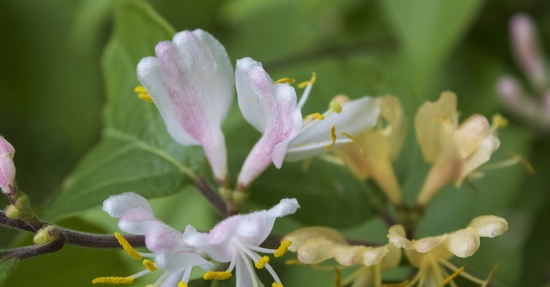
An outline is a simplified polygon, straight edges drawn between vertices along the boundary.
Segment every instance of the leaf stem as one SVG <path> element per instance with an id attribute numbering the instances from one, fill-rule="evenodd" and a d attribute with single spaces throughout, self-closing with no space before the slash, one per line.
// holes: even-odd
<path id="1" fill-rule="evenodd" d="M 219 215 L 223 218 L 227 217 L 229 215 L 229 211 L 225 202 L 220 196 L 220 195 L 213 190 L 210 186 L 202 177 L 198 177 L 198 178 L 195 182 L 195 186 L 211 204 Z"/>

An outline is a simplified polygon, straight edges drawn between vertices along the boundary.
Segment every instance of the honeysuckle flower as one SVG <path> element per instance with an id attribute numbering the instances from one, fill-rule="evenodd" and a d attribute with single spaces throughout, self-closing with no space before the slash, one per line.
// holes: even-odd
<path id="1" fill-rule="evenodd" d="M 425 205 L 447 182 L 454 181 L 458 187 L 465 178 L 477 168 L 489 160 L 491 155 L 500 146 L 500 141 L 494 134 L 495 126 L 491 126 L 486 118 L 478 114 L 472 115 L 459 126 L 458 122 L 457 101 L 455 93 L 450 92 L 443 92 L 438 101 L 425 103 L 419 109 L 415 118 L 415 123 L 417 138 L 424 158 L 432 167 L 425 181 L 417 200 L 418 205 Z"/>
<path id="2" fill-rule="evenodd" d="M 154 253 L 140 253 L 134 250 L 128 242 L 120 235 L 116 233 L 115 235 L 124 249 L 135 259 L 140 260 L 144 257 L 153 258 L 155 262 L 146 259 L 142 261 L 146 269 L 129 277 L 100 277 L 93 280 L 94 284 L 108 283 L 113 284 L 128 284 L 140 277 L 158 269 L 164 270 L 164 274 L 152 285 L 156 287 L 186 287 L 193 267 L 197 266 L 207 271 L 214 265 L 204 258 L 199 250 L 184 243 L 194 229 L 188 226 L 185 232 L 180 232 L 167 225 L 155 217 L 147 200 L 140 195 L 130 192 L 118 195 L 109 197 L 103 204 L 103 208 L 111 217 L 119 218 L 119 226 L 121 230 L 137 235 L 144 235 L 146 247 Z"/>
<path id="3" fill-rule="evenodd" d="M 193 31 L 183 31 L 175 34 L 172 41 L 161 42 L 155 47 L 156 57 L 147 57 L 142 59 L 137 66 L 137 76 L 157 107 L 171 136 L 179 143 L 183 145 L 201 145 L 214 173 L 215 178 L 220 182 L 225 182 L 227 175 L 227 165 L 225 141 L 221 128 L 221 123 L 226 117 L 232 101 L 234 82 L 234 72 L 224 47 L 215 38 L 205 31 L 198 29 Z"/>
<path id="4" fill-rule="evenodd" d="M 261 256 L 257 253 L 272 254 L 276 257 L 282 256 L 288 246 L 288 242 L 283 242 L 277 250 L 260 247 L 271 231 L 277 218 L 292 214 L 299 208 L 298 200 L 289 198 L 280 200 L 280 203 L 268 210 L 263 210 L 241 215 L 235 215 L 227 218 L 219 223 L 208 233 L 192 232 L 186 241 L 190 245 L 204 251 L 210 257 L 219 263 L 230 263 L 226 271 L 220 272 L 208 272 L 204 275 L 204 279 L 211 279 L 222 280 L 230 277 L 232 271 L 236 268 L 236 286 L 243 287 L 263 286 L 257 277 L 252 266 L 251 260 L 257 269 L 267 269 L 275 281 L 272 286 L 281 287 L 282 283 L 274 270 L 270 265 L 268 256 Z"/>
<path id="5" fill-rule="evenodd" d="M 344 266 L 360 265 L 361 267 L 350 276 L 344 280 L 343 285 L 350 285 L 354 287 L 365 286 L 372 286 L 381 287 L 382 283 L 380 275 L 382 271 L 396 267 L 401 259 L 401 250 L 396 247 L 392 244 L 388 244 L 376 247 L 357 245 L 350 245 L 344 237 L 335 229 L 324 227 L 307 227 L 295 231 L 285 236 L 282 240 L 287 240 L 291 242 L 289 250 L 297 253 L 298 261 L 307 264 L 317 264 L 329 259 L 333 259 L 338 263 Z"/>
<path id="6" fill-rule="evenodd" d="M 354 134 L 364 129 L 375 125 L 378 115 L 378 109 L 373 98 L 367 97 L 341 104 L 337 101 L 333 102 L 330 110 L 323 115 L 317 114 L 302 119 L 301 107 L 305 104 L 315 78 L 306 83 L 305 89 L 299 103 L 294 89 L 288 82 L 282 81 L 273 82 L 260 63 L 250 58 L 242 58 L 237 61 L 236 70 L 236 85 L 239 106 L 244 117 L 252 126 L 262 133 L 262 137 L 254 146 L 244 163 L 238 178 L 238 184 L 241 189 L 245 188 L 272 163 L 279 169 L 284 159 L 294 161 L 304 159 L 318 154 L 335 145 L 352 141 L 343 134 Z"/>
<path id="7" fill-rule="evenodd" d="M 460 275 L 473 282 L 485 286 L 488 280 L 481 280 L 469 274 L 463 272 L 463 268 L 459 268 L 448 261 L 454 256 L 464 258 L 472 256 L 478 249 L 480 245 L 480 237 L 486 237 L 493 238 L 502 234 L 507 230 L 508 225 L 505 219 L 492 215 L 475 217 L 466 228 L 447 234 L 415 240 L 410 240 L 405 237 L 404 228 L 400 225 L 391 226 L 388 237 L 393 245 L 399 248 L 403 248 L 408 259 L 412 266 L 418 268 L 418 273 L 408 283 L 403 285 L 407 287 L 412 286 L 432 287 L 433 286 L 442 286 L 452 281 L 456 276 Z"/>
<path id="8" fill-rule="evenodd" d="M 397 205 L 402 205 L 403 201 L 399 184 L 393 168 L 392 163 L 398 156 L 403 144 L 406 133 L 406 118 L 398 98 L 390 95 L 380 97 L 376 98 L 376 103 L 380 110 L 379 121 L 384 121 L 386 124 L 373 128 L 369 127 L 358 134 L 354 136 L 354 142 L 341 145 L 333 149 L 333 153 L 338 156 L 359 179 L 365 179 L 372 177 L 385 193 L 392 202 Z"/>
<path id="9" fill-rule="evenodd" d="M 15 153 L 15 149 L 13 147 L 4 137 L 0 135 L 0 188 L 5 195 L 9 196 L 13 195 L 16 191 L 15 179 L 16 169 L 14 164 L 13 159 Z"/>
<path id="10" fill-rule="evenodd" d="M 530 17 L 528 15 L 520 13 L 515 15 L 510 22 L 510 35 L 514 59 L 530 85 L 530 91 L 534 91 L 535 96 L 528 92 L 516 78 L 508 75 L 499 77 L 496 87 L 498 94 L 508 110 L 532 124 L 546 131 L 550 129 L 550 78 L 547 71 L 546 66 L 547 61 L 541 46 L 537 28 Z"/>

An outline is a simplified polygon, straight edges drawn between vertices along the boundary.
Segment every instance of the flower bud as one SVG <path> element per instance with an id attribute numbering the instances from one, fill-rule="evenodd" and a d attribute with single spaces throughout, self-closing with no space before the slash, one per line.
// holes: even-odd
<path id="1" fill-rule="evenodd" d="M 52 225 L 48 225 L 40 229 L 35 235 L 33 239 L 34 243 L 40 245 L 51 243 L 58 239 L 60 235 L 60 232 L 57 227 L 56 227 Z"/>
<path id="2" fill-rule="evenodd" d="M 15 153 L 15 149 L 13 147 L 4 137 L 0 136 L 0 188 L 4 194 L 9 197 L 15 194 L 16 189 L 15 186 L 15 175 L 16 171 L 13 159 Z"/>

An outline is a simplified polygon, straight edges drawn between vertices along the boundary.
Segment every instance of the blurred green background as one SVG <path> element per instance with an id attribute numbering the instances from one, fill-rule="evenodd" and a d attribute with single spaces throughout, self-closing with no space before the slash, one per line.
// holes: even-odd
<path id="1" fill-rule="evenodd" d="M 391 93 L 401 98 L 410 119 L 422 101 L 436 99 L 442 90 L 457 92 L 462 119 L 476 112 L 488 117 L 498 112 L 510 117 L 510 125 L 500 133 L 503 144 L 494 159 L 505 159 L 509 150 L 521 153 L 534 165 L 536 172 L 533 176 L 519 166 L 491 172 L 475 183 L 477 190 L 448 188 L 436 200 L 421 224 L 420 235 L 434 235 L 465 226 L 473 216 L 492 213 L 507 217 L 511 227 L 504 237 L 495 241 L 483 240 L 480 252 L 470 259 L 456 262 L 481 277 L 500 261 L 500 266 L 494 277 L 494 286 L 541 286 L 550 284 L 550 248 L 547 243 L 550 230 L 546 228 L 550 215 L 549 181 L 547 175 L 550 166 L 549 135 L 536 130 L 505 112 L 494 89 L 497 77 L 504 74 L 520 75 L 509 50 L 508 21 L 517 12 L 527 12 L 539 26 L 544 45 L 550 49 L 550 1 L 534 1 L 344 0 L 280 0 L 188 1 L 150 0 L 149 5 L 177 30 L 201 28 L 210 32 L 224 44 L 233 62 L 240 57 L 249 56 L 261 61 L 274 79 L 285 76 L 306 80 L 314 70 L 318 77 L 307 111 L 323 110 L 326 103 L 333 95 L 343 93 L 353 97 Z M 60 190 L 63 180 L 81 158 L 101 137 L 101 109 L 105 101 L 104 81 L 100 64 L 102 54 L 112 32 L 114 12 L 123 0 L 0 0 L 0 28 L 3 40 L 0 49 L 0 132 L 15 146 L 18 183 L 39 210 L 48 210 L 43 204 Z M 90 250 L 67 247 L 59 253 L 23 261 L 3 286 L 89 286 L 91 278 L 104 275 L 127 275 L 137 268 L 118 252 Z M 154 201 L 159 210 L 178 210 L 158 215 L 181 229 L 188 221 L 206 230 L 215 222 L 209 208 L 195 190 L 189 190 Z M 404 177 L 406 197 L 412 199 L 427 167 L 413 174 L 413 167 L 420 159 L 418 147 L 411 143 L 403 151 L 396 165 L 399 173 L 411 173 Z M 116 230 L 116 224 L 96 208 L 64 220 L 59 224 L 82 230 L 110 233 Z M 282 270 L 287 286 L 310 286 L 333 278 L 331 272 L 311 271 L 301 266 Z M 344 231 L 355 237 L 384 238 L 385 234 L 375 221 L 352 226 Z M 3 228 L 0 232 L 1 247 L 23 244 L 29 239 Z M 228 142 L 251 143 L 258 138 L 251 128 L 228 136 Z M 234 103 L 232 115 L 228 121 L 226 130 L 237 130 L 242 124 Z M 232 160 L 234 175 L 242 160 L 241 145 L 229 148 L 238 160 Z M 258 202 L 275 201 L 283 195 L 271 193 L 259 196 Z M 176 198 L 191 208 L 184 210 L 169 207 Z M 286 232 L 300 223 L 285 221 L 279 230 Z M 414 138 L 411 123 L 408 138 Z"/>

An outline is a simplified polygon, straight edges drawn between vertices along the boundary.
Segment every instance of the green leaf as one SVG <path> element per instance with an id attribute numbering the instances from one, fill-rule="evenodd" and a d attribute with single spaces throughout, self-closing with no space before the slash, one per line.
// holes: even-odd
<path id="1" fill-rule="evenodd" d="M 403 49 L 402 53 L 405 70 L 404 75 L 407 79 L 421 100 L 434 95 L 423 95 L 429 90 L 442 63 L 460 38 L 484 2 L 477 0 L 450 0 L 446 1 L 432 0 L 415 0 L 411 1 L 393 0 L 378 1 L 393 27 Z"/>
<path id="2" fill-rule="evenodd" d="M 0 284 L 1 286 L 4 282 L 9 276 L 13 271 L 18 262 L 18 260 L 14 258 L 4 261 L 0 261 Z"/>
<path id="3" fill-rule="evenodd" d="M 138 62 L 142 57 L 153 55 L 155 44 L 170 38 L 175 31 L 147 6 L 138 1 L 125 1 L 116 10 L 114 33 L 105 51 L 102 63 L 107 93 L 107 102 L 104 109 L 104 129 L 100 143 L 91 150 L 66 180 L 61 191 L 50 203 L 44 213 L 44 217 L 50 220 L 56 220 L 75 214 L 91 207 L 97 206 L 109 195 L 129 191 L 133 191 L 148 197 L 162 196 L 182 190 L 191 183 L 196 176 L 193 172 L 202 166 L 203 156 L 198 147 L 187 148 L 177 144 L 168 134 L 157 110 L 153 104 L 139 100 L 133 90 L 138 84 L 135 70 Z"/>
<path id="4" fill-rule="evenodd" d="M 366 185 L 357 180 L 343 167 L 319 160 L 314 160 L 305 171 L 302 163 L 286 163 L 282 169 L 278 170 L 272 167 L 254 182 L 251 188 L 251 200 L 270 205 L 286 197 L 296 197 L 301 206 L 295 217 L 307 224 L 331 226 L 341 228 L 353 226 L 366 220 L 377 214 L 370 203 L 372 198 Z"/>

